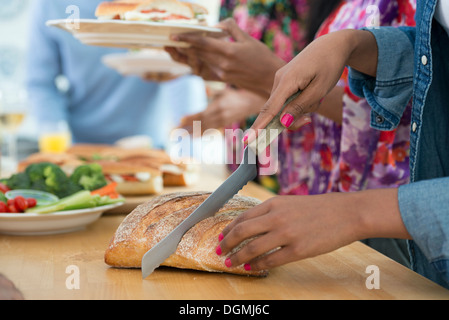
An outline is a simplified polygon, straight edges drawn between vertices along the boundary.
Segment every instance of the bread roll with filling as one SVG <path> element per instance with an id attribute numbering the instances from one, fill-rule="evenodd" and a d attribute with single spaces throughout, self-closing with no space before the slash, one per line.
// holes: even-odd
<path id="1" fill-rule="evenodd" d="M 138 21 L 156 21 L 160 22 L 164 21 L 190 23 L 195 24 L 201 24 L 205 22 L 205 17 L 208 13 L 207 9 L 200 5 L 174 0 L 120 0 L 122 1 L 103 2 L 98 5 L 95 15 L 98 19 L 107 20 L 115 19 L 119 20 Z"/>
<path id="2" fill-rule="evenodd" d="M 107 161 L 96 161 L 101 166 L 104 174 L 109 181 L 113 181 L 117 183 L 116 191 L 123 195 L 139 195 L 158 194 L 163 191 L 163 180 L 161 171 L 145 166 L 139 166 L 132 164 L 105 160 Z"/>
<path id="3" fill-rule="evenodd" d="M 122 19 L 125 13 L 136 10 L 140 6 L 142 1 L 114 1 L 110 2 L 103 2 L 99 4 L 94 15 L 98 18 L 103 20 L 110 19 Z"/>

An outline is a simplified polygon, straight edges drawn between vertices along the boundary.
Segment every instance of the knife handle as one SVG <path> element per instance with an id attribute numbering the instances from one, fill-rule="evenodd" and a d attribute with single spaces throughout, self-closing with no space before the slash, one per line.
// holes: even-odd
<path id="1" fill-rule="evenodd" d="M 248 146 L 253 150 L 255 154 L 260 155 L 285 129 L 281 122 L 280 116 L 286 106 L 295 99 L 301 94 L 301 90 L 300 90 L 288 98 L 279 112 L 270 122 L 265 128 L 265 129 L 258 132 L 257 138 L 251 142 Z"/>

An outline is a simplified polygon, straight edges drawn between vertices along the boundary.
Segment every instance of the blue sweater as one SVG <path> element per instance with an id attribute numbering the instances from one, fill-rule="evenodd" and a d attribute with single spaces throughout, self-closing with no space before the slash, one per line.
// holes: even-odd
<path id="1" fill-rule="evenodd" d="M 94 18 L 94 12 L 100 0 L 34 0 L 31 12 L 32 17 L 29 44 L 29 54 L 27 58 L 27 88 L 30 99 L 31 114 L 36 118 L 39 124 L 49 121 L 67 120 L 71 129 L 74 142 L 95 143 L 112 143 L 125 136 L 141 134 L 149 135 L 156 147 L 164 147 L 168 141 L 170 130 L 179 124 L 180 118 L 184 115 L 198 112 L 204 109 L 207 103 L 203 80 L 195 76 L 186 76 L 170 82 L 158 83 L 147 82 L 137 77 L 125 77 L 101 63 L 101 58 L 107 54 L 127 51 L 120 49 L 107 48 L 84 45 L 67 32 L 46 26 L 45 21 L 52 19 L 63 19 L 70 16 L 72 12 L 66 13 L 66 8 L 72 4 L 80 8 L 80 18 Z M 69 92 L 61 93 L 56 87 L 54 79 L 62 74 L 68 79 L 70 86 Z"/>

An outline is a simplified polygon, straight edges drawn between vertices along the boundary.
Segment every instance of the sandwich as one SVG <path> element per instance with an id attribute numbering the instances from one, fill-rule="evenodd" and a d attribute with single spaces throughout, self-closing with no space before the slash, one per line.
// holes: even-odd
<path id="1" fill-rule="evenodd" d="M 138 21 L 163 22 L 191 24 L 198 25 L 206 23 L 207 9 L 197 4 L 183 2 L 176 0 L 120 0 L 122 1 L 103 2 L 98 5 L 96 12 L 97 18 L 103 20 L 115 20 Z"/>
<path id="2" fill-rule="evenodd" d="M 127 163 L 132 165 L 148 167 L 161 171 L 163 178 L 163 183 L 165 187 L 172 186 L 190 186 L 196 184 L 199 178 L 199 166 L 191 163 L 191 159 L 187 159 L 180 163 L 174 163 L 166 152 L 162 150 L 143 148 L 132 148 L 128 149 L 120 148 L 111 148 L 108 150 L 104 150 L 102 155 L 108 158 L 115 158 L 121 163 Z"/>
<path id="3" fill-rule="evenodd" d="M 127 163 L 133 165 L 144 166 L 156 169 L 162 172 L 163 179 L 163 183 L 165 187 L 181 186 L 189 186 L 193 185 L 198 182 L 199 176 L 199 169 L 196 165 L 187 163 L 175 164 L 174 163 L 161 161 L 160 159 L 142 156 L 143 157 L 134 157 L 124 158 L 119 161 L 122 163 Z"/>
<path id="4" fill-rule="evenodd" d="M 75 144 L 66 152 L 88 162 L 97 162 L 111 167 L 111 162 L 119 163 L 124 166 L 133 166 L 150 170 L 156 171 L 162 174 L 163 186 L 190 186 L 196 184 L 199 178 L 199 166 L 191 163 L 191 159 L 187 159 L 181 163 L 174 163 L 168 153 L 163 150 L 146 148 L 124 148 L 111 145 L 91 144 Z M 115 175 L 115 180 L 119 179 Z"/>
<path id="5" fill-rule="evenodd" d="M 68 175 L 72 174 L 76 167 L 84 164 L 85 162 L 81 160 L 76 156 L 70 154 L 64 153 L 45 153 L 39 152 L 30 155 L 25 159 L 21 160 L 18 164 L 18 169 L 17 167 L 18 172 L 23 172 L 28 166 L 32 164 L 45 162 L 52 163 L 57 165 Z"/>
<path id="6" fill-rule="evenodd" d="M 147 166 L 140 166 L 136 164 L 119 162 L 117 161 L 101 160 L 96 162 L 103 168 L 103 173 L 108 181 L 117 183 L 116 190 L 119 194 L 126 196 L 133 195 L 139 195 L 158 194 L 163 191 L 163 180 L 161 171 Z"/>

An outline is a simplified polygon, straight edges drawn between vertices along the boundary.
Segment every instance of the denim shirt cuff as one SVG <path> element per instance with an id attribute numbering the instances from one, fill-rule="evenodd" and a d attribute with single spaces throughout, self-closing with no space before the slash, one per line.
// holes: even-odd
<path id="1" fill-rule="evenodd" d="M 447 213 L 447 203 L 449 203 L 449 177 L 417 182 L 400 186 L 398 192 L 399 207 L 402 219 L 408 232 L 430 262 L 434 262 L 449 258 L 448 254 L 449 250 L 449 216 Z"/>
<path id="2" fill-rule="evenodd" d="M 361 73 L 349 67 L 349 83 L 352 91 L 357 95 L 366 99 L 372 109 L 371 116 L 371 127 L 380 130 L 392 130 L 398 126 L 404 111 L 412 96 L 413 73 L 414 53 L 412 36 L 409 34 L 411 30 L 407 28 L 382 27 L 376 29 L 368 28 L 363 29 L 370 32 L 375 36 L 378 48 L 378 59 L 377 74 L 376 78 Z"/>

